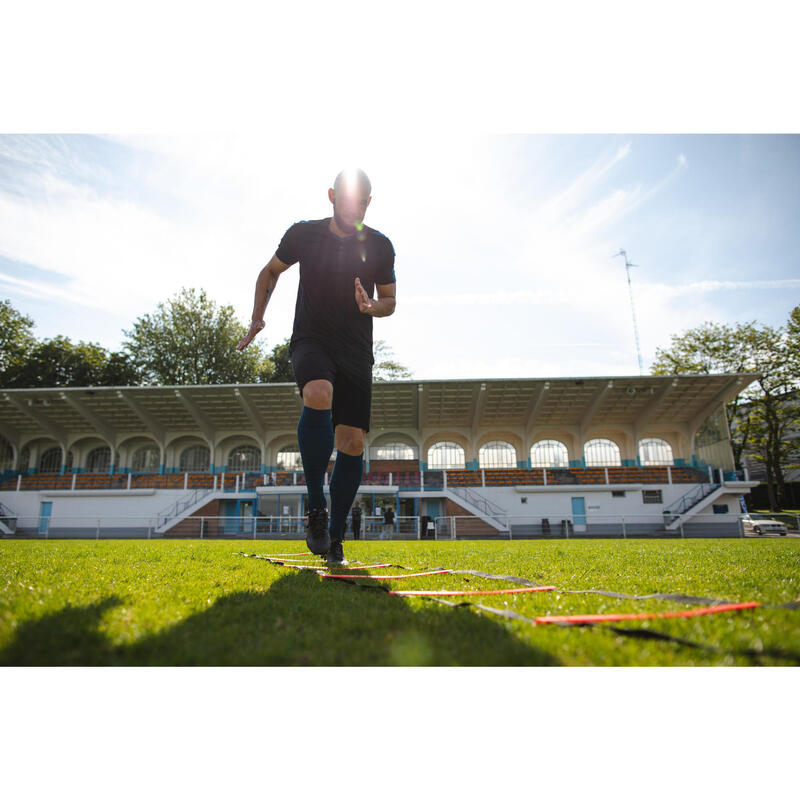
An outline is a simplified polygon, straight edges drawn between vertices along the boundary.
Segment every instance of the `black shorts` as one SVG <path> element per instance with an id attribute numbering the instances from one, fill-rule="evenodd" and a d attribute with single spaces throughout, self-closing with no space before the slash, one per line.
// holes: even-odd
<path id="1" fill-rule="evenodd" d="M 303 388 L 309 381 L 322 379 L 331 382 L 333 386 L 332 421 L 334 426 L 342 424 L 363 429 L 369 431 L 371 407 L 372 372 L 372 359 L 364 357 L 349 357 L 345 359 L 329 352 L 319 341 L 311 339 L 302 339 L 292 343 L 290 353 L 292 366 L 296 382 L 302 395 Z"/>

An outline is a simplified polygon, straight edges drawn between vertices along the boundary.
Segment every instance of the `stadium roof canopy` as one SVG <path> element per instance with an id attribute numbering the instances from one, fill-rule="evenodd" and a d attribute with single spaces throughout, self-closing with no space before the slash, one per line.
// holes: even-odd
<path id="1" fill-rule="evenodd" d="M 712 375 L 599 377 L 532 379 L 441 380 L 382 382 L 373 384 L 372 430 L 460 427 L 479 428 L 587 425 L 608 426 L 633 423 L 636 427 L 692 425 L 709 417 L 759 376 L 752 373 Z M 0 434 L 17 446 L 38 436 L 64 441 L 89 432 L 110 440 L 138 432 L 161 439 L 173 431 L 198 430 L 211 440 L 217 431 L 250 428 L 263 437 L 267 431 L 295 429 L 302 402 L 295 384 L 214 385 L 166 387 L 91 387 L 0 390 Z"/>

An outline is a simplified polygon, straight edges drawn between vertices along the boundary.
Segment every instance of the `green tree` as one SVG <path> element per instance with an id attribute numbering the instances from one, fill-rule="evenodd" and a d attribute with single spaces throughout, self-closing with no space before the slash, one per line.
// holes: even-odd
<path id="1" fill-rule="evenodd" d="M 768 493 L 773 510 L 784 504 L 786 497 L 782 465 L 798 446 L 798 441 L 789 435 L 798 426 L 798 406 L 796 394 L 800 380 L 800 357 L 799 351 L 800 311 L 800 305 L 791 312 L 787 326 L 775 328 L 753 322 L 731 326 L 707 323 L 673 338 L 669 349 L 657 349 L 652 374 L 698 374 L 750 372 L 759 374 L 758 379 L 728 405 L 727 412 L 732 434 L 732 444 L 737 468 L 741 468 L 741 459 L 746 450 L 765 465 Z"/>
<path id="2" fill-rule="evenodd" d="M 28 357 L 36 342 L 35 338 L 32 334 L 34 323 L 32 319 L 13 308 L 10 300 L 2 300 L 0 304 L 0 386 L 9 388 L 16 385 L 16 375 Z"/>
<path id="3" fill-rule="evenodd" d="M 373 380 L 377 382 L 382 382 L 396 380 L 409 379 L 413 377 L 412 373 L 404 366 L 395 360 L 395 355 L 391 347 L 383 340 L 375 340 L 373 348 L 374 355 L 373 374 Z"/>
<path id="4" fill-rule="evenodd" d="M 232 306 L 219 306 L 206 295 L 205 291 L 184 288 L 172 298 L 158 305 L 154 313 L 141 316 L 133 324 L 132 330 L 124 331 L 126 338 L 123 347 L 146 384 L 188 385 L 268 382 L 272 373 L 272 365 L 265 351 L 265 342 L 255 342 L 243 351 L 236 351 L 236 345 L 249 329 L 237 320 Z"/>
<path id="5" fill-rule="evenodd" d="M 51 339 L 41 340 L 35 343 L 22 364 L 16 369 L 12 385 L 19 388 L 56 387 L 102 385 L 104 370 L 108 360 L 108 352 L 98 344 L 81 342 L 73 343 L 68 337 L 58 336 Z"/>
<path id="6" fill-rule="evenodd" d="M 99 385 L 108 386 L 132 386 L 139 385 L 141 381 L 141 372 L 136 366 L 130 355 L 122 352 L 111 352 L 103 368 Z"/>
<path id="7" fill-rule="evenodd" d="M 272 370 L 269 381 L 275 383 L 284 382 L 295 383 L 295 378 L 291 364 L 290 354 L 289 353 L 290 339 L 287 338 L 284 342 L 275 346 L 271 352 L 270 356 L 270 360 L 272 364 Z"/>

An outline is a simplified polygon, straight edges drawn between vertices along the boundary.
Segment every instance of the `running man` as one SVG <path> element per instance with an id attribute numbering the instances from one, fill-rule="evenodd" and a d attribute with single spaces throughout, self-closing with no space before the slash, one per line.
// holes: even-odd
<path id="1" fill-rule="evenodd" d="M 236 348 L 242 351 L 265 326 L 264 313 L 281 273 L 299 261 L 300 275 L 290 352 L 292 367 L 304 403 L 298 426 L 298 439 L 308 493 L 307 545 L 311 552 L 326 557 L 329 564 L 346 565 L 342 545 L 348 512 L 361 483 L 365 434 L 369 431 L 372 379 L 372 317 L 390 316 L 395 310 L 394 248 L 387 237 L 362 223 L 371 198 L 371 183 L 363 170 L 341 171 L 327 195 L 333 206 L 333 217 L 296 223 L 286 231 L 273 257 L 257 278 L 251 328 Z M 335 443 L 338 452 L 330 482 L 330 518 L 323 493 L 324 476 Z"/>

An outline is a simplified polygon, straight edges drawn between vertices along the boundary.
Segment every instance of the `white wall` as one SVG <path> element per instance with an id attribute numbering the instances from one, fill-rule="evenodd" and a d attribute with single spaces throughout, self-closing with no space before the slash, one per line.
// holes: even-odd
<path id="1" fill-rule="evenodd" d="M 18 527 L 37 526 L 42 502 L 52 502 L 51 525 L 59 525 L 68 518 L 85 521 L 106 517 L 119 520 L 118 525 L 135 527 L 147 524 L 147 519 L 155 517 L 188 493 L 181 490 L 152 490 L 88 492 L 29 491 L 0 493 L 0 501 L 18 517 Z"/>

